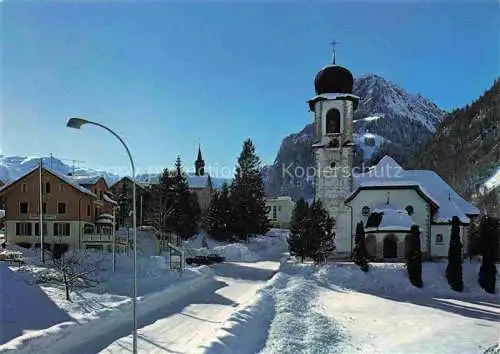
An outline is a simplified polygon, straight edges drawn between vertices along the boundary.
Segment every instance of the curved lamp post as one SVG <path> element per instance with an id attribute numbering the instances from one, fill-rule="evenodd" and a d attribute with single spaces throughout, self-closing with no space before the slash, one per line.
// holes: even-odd
<path id="1" fill-rule="evenodd" d="M 137 235 L 136 228 L 137 230 L 136 219 L 136 197 L 135 174 L 135 168 L 132 156 L 125 142 L 113 131 L 109 128 L 99 123 L 90 121 L 82 118 L 70 118 L 67 123 L 66 126 L 70 128 L 80 129 L 84 124 L 89 124 L 98 126 L 108 131 L 118 139 L 125 149 L 129 157 L 132 171 L 133 187 L 133 246 L 134 250 L 133 257 L 133 353 L 137 354 L 137 314 L 136 310 L 137 294 L 137 273 L 136 269 L 137 257 Z"/>

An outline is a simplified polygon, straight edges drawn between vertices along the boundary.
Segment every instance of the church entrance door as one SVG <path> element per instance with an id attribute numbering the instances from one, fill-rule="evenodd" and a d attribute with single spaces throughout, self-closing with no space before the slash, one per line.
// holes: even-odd
<path id="1" fill-rule="evenodd" d="M 397 239 L 395 235 L 391 234 L 392 235 L 388 235 L 384 238 L 383 245 L 383 257 L 386 258 L 397 258 Z"/>

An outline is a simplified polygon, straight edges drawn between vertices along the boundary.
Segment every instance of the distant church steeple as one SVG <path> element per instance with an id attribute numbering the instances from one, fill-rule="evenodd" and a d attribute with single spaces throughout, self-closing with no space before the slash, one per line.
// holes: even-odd
<path id="1" fill-rule="evenodd" d="M 197 158 L 195 162 L 195 174 L 198 176 L 202 176 L 204 175 L 204 171 L 205 163 L 202 157 L 201 148 L 201 147 L 199 144 L 198 154 Z"/>

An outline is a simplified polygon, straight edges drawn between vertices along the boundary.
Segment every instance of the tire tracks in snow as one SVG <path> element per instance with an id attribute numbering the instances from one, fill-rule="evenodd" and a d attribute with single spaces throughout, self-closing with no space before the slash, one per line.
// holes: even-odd
<path id="1" fill-rule="evenodd" d="M 313 354 L 338 353 L 342 352 L 342 343 L 345 339 L 339 326 L 326 316 L 322 314 L 322 310 L 317 300 L 321 283 L 312 277 L 312 271 L 295 274 L 282 274 L 282 278 L 287 278 L 284 286 L 274 292 L 275 310 L 275 316 L 270 326 L 266 346 L 259 352 L 263 354 L 282 353 L 308 353 Z"/>

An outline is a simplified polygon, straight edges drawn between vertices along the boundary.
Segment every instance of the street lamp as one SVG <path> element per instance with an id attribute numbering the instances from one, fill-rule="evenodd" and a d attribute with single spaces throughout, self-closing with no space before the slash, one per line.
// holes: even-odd
<path id="1" fill-rule="evenodd" d="M 134 250 L 133 257 L 133 353 L 137 354 L 137 314 L 136 310 L 137 294 L 137 272 L 136 268 L 137 258 L 137 236 L 136 227 L 137 229 L 136 220 L 136 197 L 135 174 L 135 168 L 132 156 L 125 142 L 113 131 L 109 128 L 99 123 L 90 121 L 82 118 L 78 118 L 74 117 L 69 119 L 66 126 L 70 128 L 80 129 L 84 124 L 89 124 L 98 126 L 108 131 L 118 139 L 125 149 L 129 157 L 132 171 L 133 187 L 133 246 Z"/>

